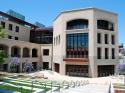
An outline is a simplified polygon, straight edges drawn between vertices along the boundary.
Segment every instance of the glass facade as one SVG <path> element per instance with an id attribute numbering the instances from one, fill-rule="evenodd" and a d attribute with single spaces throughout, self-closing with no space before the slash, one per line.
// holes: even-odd
<path id="1" fill-rule="evenodd" d="M 66 52 L 67 50 L 67 57 L 70 58 L 82 58 L 86 57 L 84 58 L 88 57 L 88 33 L 77 33 L 75 34 L 67 34 L 66 41 L 67 41 L 66 48 L 67 46 Z"/>
<path id="2" fill-rule="evenodd" d="M 77 19 L 75 20 L 74 20 L 67 22 L 67 30 L 78 29 L 87 29 L 88 27 L 88 20 L 84 19 Z"/>
<path id="3" fill-rule="evenodd" d="M 23 15 L 12 10 L 10 10 L 6 13 L 8 14 L 19 19 L 24 20 L 25 20 L 25 16 L 23 16 Z"/>
<path id="4" fill-rule="evenodd" d="M 66 75 L 73 76 L 84 77 L 88 77 L 88 74 L 89 70 L 88 72 L 89 66 L 87 65 L 66 65 Z"/>
<path id="5" fill-rule="evenodd" d="M 31 29 L 30 34 L 30 42 L 34 43 L 43 44 L 52 44 L 53 40 L 53 32 L 51 31 L 46 31 L 42 30 L 38 31 L 32 31 Z"/>
<path id="6" fill-rule="evenodd" d="M 106 20 L 97 20 L 97 27 L 98 29 L 102 29 L 107 30 L 114 31 L 114 24 L 113 23 Z"/>

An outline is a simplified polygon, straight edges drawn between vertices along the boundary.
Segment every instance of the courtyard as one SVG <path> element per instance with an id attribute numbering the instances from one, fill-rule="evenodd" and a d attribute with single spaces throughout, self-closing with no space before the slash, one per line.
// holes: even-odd
<path id="1" fill-rule="evenodd" d="M 113 91 L 115 87 L 117 90 L 119 85 L 120 87 L 121 85 L 121 89 L 125 90 L 124 81 L 124 77 L 122 76 L 112 76 L 106 77 L 94 78 L 72 77 L 61 75 L 55 72 L 48 70 L 44 70 L 46 71 L 41 71 L 33 73 L 26 74 L 24 73 L 18 73 L 20 74 L 14 73 L 4 73 L 4 71 L 1 75 L 0 82 L 0 93 L 77 93 L 88 93 L 89 90 L 89 93 L 114 93 Z M 113 86 L 114 84 L 114 87 Z"/>

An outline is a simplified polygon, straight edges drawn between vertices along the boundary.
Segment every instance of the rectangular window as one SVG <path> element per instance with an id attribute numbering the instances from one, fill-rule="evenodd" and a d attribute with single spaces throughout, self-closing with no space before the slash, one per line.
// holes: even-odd
<path id="1" fill-rule="evenodd" d="M 18 40 L 18 37 L 15 37 L 15 40 Z"/>
<path id="2" fill-rule="evenodd" d="M 108 34 L 105 34 L 105 44 L 108 44 Z"/>
<path id="3" fill-rule="evenodd" d="M 108 59 L 109 57 L 109 49 L 107 48 L 105 48 L 105 59 Z"/>
<path id="4" fill-rule="evenodd" d="M 88 56 L 88 51 L 89 53 L 88 48 L 88 33 L 78 33 L 76 34 L 67 34 L 66 39 L 66 45 L 67 57 L 79 58 L 83 57 L 81 58 L 86 57 Z M 83 54 L 84 52 L 84 56 Z"/>
<path id="5" fill-rule="evenodd" d="M 13 27 L 12 24 L 9 24 L 9 26 L 8 30 L 12 30 Z"/>
<path id="6" fill-rule="evenodd" d="M 19 26 L 16 26 L 15 31 L 18 32 L 19 32 Z"/>
<path id="7" fill-rule="evenodd" d="M 59 45 L 60 43 L 60 34 L 59 36 Z"/>
<path id="8" fill-rule="evenodd" d="M 101 59 L 101 52 L 102 52 L 100 47 L 98 47 L 97 50 L 97 59 Z"/>
<path id="9" fill-rule="evenodd" d="M 115 59 L 115 50 L 116 49 L 112 48 L 112 59 Z"/>
<path id="10" fill-rule="evenodd" d="M 111 35 L 111 42 L 114 46 L 115 42 L 115 36 L 113 35 Z"/>
<path id="11" fill-rule="evenodd" d="M 97 33 L 97 43 L 99 43 L 100 45 L 101 41 L 101 33 Z"/>
<path id="12" fill-rule="evenodd" d="M 43 55 L 48 56 L 49 54 L 49 49 L 43 49 Z"/>
<path id="13" fill-rule="evenodd" d="M 12 36 L 8 35 L 8 39 L 12 39 Z"/>
<path id="14" fill-rule="evenodd" d="M 2 28 L 5 28 L 5 22 L 1 21 L 1 24 Z"/>

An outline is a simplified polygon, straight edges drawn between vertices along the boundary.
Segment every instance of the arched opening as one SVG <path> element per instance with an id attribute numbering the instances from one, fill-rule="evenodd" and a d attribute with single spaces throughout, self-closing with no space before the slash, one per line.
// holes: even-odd
<path id="1" fill-rule="evenodd" d="M 23 48 L 23 57 L 30 57 L 29 50 L 28 48 Z"/>
<path id="2" fill-rule="evenodd" d="M 87 29 L 88 27 L 88 20 L 84 19 L 77 19 L 67 22 L 67 30 L 78 29 Z"/>
<path id="3" fill-rule="evenodd" d="M 11 57 L 20 57 L 20 48 L 16 46 L 13 46 L 11 49 Z"/>
<path id="4" fill-rule="evenodd" d="M 32 49 L 32 57 L 37 57 L 37 49 L 33 48 L 35 49 Z"/>
<path id="5" fill-rule="evenodd" d="M 8 46 L 1 44 L 0 45 L 0 50 L 4 50 L 4 52 L 7 56 L 8 54 Z"/>
<path id="6" fill-rule="evenodd" d="M 97 20 L 97 27 L 98 29 L 102 29 L 107 30 L 114 31 L 114 24 L 113 23 L 106 20 Z"/>

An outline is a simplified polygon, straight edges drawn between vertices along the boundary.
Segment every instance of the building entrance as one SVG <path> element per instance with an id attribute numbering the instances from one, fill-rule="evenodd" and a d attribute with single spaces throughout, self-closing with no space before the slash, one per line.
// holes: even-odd
<path id="1" fill-rule="evenodd" d="M 88 65 L 66 65 L 66 75 L 73 76 L 86 77 L 88 77 Z"/>
<path id="2" fill-rule="evenodd" d="M 55 70 L 55 71 L 59 73 L 59 71 L 60 65 L 57 63 L 54 64 Z"/>
<path id="3" fill-rule="evenodd" d="M 49 62 L 43 62 L 43 69 L 47 69 L 45 70 L 49 69 Z"/>
<path id="4" fill-rule="evenodd" d="M 37 62 L 32 62 L 33 70 L 37 70 Z"/>
<path id="5" fill-rule="evenodd" d="M 108 76 L 114 74 L 114 69 L 115 69 L 114 65 L 100 65 L 102 66 L 98 66 L 98 77 Z"/>

